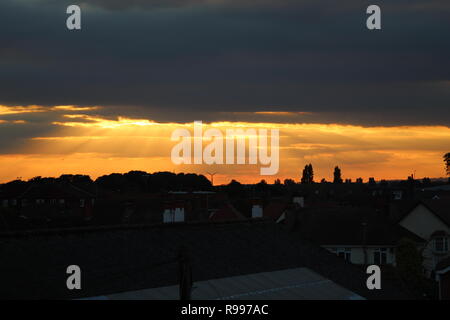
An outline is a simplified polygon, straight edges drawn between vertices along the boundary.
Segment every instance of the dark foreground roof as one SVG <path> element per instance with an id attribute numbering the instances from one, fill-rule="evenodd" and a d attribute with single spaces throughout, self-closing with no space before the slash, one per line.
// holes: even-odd
<path id="1" fill-rule="evenodd" d="M 406 229 L 390 221 L 379 212 L 372 208 L 358 207 L 340 207 L 336 208 L 311 208 L 303 209 L 298 212 L 299 218 L 296 229 L 300 236 L 313 242 L 322 245 L 336 245 L 375 246 L 379 245 L 384 246 L 395 246 L 403 238 L 407 238 L 417 242 L 424 242 L 424 240 Z"/>
<path id="2" fill-rule="evenodd" d="M 367 274 L 358 267 L 350 264 L 321 248 L 303 241 L 282 226 L 266 221 L 247 221 L 231 223 L 159 225 L 142 227 L 89 229 L 60 233 L 54 233 L 5 236 L 0 237 L 1 258 L 0 263 L 0 298 L 69 298 L 95 296 L 118 292 L 177 284 L 177 256 L 182 245 L 190 249 L 194 281 L 198 281 L 231 276 L 301 267 L 306 267 L 358 294 L 369 299 L 399 299 L 412 298 L 384 281 L 382 290 L 369 291 L 366 287 Z M 73 264 L 80 265 L 82 273 L 82 291 L 67 291 L 66 286 L 66 267 Z"/>
<path id="3" fill-rule="evenodd" d="M 450 199 L 433 199 L 431 200 L 423 200 L 422 203 L 438 216 L 447 226 L 450 226 Z"/>

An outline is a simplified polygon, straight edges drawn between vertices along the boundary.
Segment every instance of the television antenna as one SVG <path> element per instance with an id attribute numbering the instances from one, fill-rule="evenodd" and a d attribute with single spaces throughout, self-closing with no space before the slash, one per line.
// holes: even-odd
<path id="1" fill-rule="evenodd" d="M 214 176 L 218 173 L 216 172 L 212 173 L 208 172 L 206 173 L 210 176 L 210 180 L 213 187 L 214 185 Z"/>

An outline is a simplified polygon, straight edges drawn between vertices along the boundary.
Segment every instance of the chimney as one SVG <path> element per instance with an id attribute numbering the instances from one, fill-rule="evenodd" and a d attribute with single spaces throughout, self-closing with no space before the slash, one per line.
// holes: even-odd
<path id="1" fill-rule="evenodd" d="M 170 202 L 166 202 L 164 205 L 163 218 L 163 223 L 169 223 L 173 222 L 174 218 L 173 220 L 172 208 L 172 204 Z"/>
<path id="2" fill-rule="evenodd" d="M 262 218 L 263 216 L 263 212 L 262 201 L 259 199 L 253 199 L 252 202 L 252 213 L 251 217 L 254 218 Z"/>
<path id="3" fill-rule="evenodd" d="M 174 213 L 174 222 L 184 222 L 185 220 L 185 210 L 184 201 L 179 201 L 175 204 Z"/>

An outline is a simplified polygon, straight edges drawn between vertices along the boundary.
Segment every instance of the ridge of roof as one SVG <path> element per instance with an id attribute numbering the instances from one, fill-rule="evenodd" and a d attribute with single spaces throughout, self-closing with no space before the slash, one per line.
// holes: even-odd
<path id="1" fill-rule="evenodd" d="M 397 223 L 399 223 L 404 219 L 415 209 L 420 205 L 422 205 L 437 217 L 441 222 L 450 227 L 450 204 L 450 199 L 443 198 L 445 199 L 419 199 L 414 201 L 412 205 L 409 206 L 407 210 L 404 210 L 396 220 Z M 443 208 L 438 207 L 434 205 L 433 206 L 433 202 L 440 202 L 438 201 L 447 202 L 449 207 Z M 445 209 L 449 210 L 449 211 L 444 211 Z"/>

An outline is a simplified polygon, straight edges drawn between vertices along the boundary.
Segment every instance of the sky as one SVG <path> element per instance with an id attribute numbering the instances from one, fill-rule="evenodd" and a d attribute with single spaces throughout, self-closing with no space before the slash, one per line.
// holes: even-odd
<path id="1" fill-rule="evenodd" d="M 445 0 L 392 0 L 375 2 L 381 8 L 382 30 L 370 31 L 366 27 L 368 1 L 350 0 L 338 5 L 332 0 L 107 0 L 76 1 L 54 0 L 1 0 L 0 8 L 0 182 L 37 176 L 56 176 L 67 173 L 89 174 L 94 178 L 100 175 L 131 170 L 189 172 L 218 172 L 214 182 L 227 184 L 232 178 L 245 182 L 291 178 L 298 180 L 305 164 L 313 163 L 317 180 L 331 179 L 334 166 L 340 165 L 344 178 L 402 179 L 415 172 L 418 177 L 443 177 L 445 173 L 442 157 L 450 147 L 450 2 Z M 276 176 L 261 176 L 257 167 L 249 165 L 174 165 L 170 158 L 172 132 L 178 128 L 190 128 L 196 119 L 214 128 L 276 128 L 280 130 L 280 169 Z M 66 27 L 66 7 L 77 3 L 82 9 L 82 31 L 69 31 Z"/>

